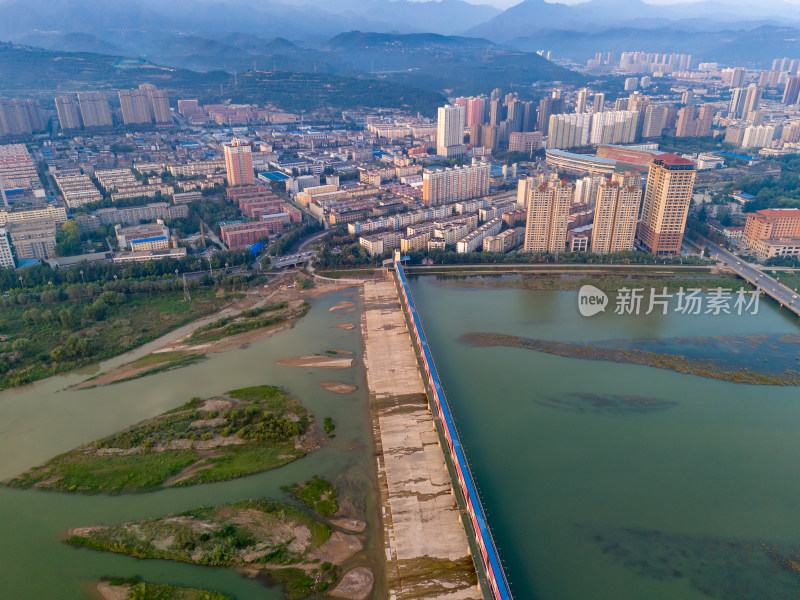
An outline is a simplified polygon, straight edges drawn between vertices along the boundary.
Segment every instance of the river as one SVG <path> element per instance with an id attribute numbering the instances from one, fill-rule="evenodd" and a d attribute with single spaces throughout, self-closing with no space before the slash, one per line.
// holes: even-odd
<path id="1" fill-rule="evenodd" d="M 516 599 L 528 600 L 719 599 L 798 598 L 800 588 L 796 567 L 780 561 L 800 549 L 800 395 L 797 388 L 746 385 L 638 365 L 584 360 L 507 347 L 472 347 L 457 341 L 466 332 L 489 332 L 568 342 L 766 333 L 798 333 L 797 319 L 768 301 L 762 301 L 757 315 L 682 315 L 619 316 L 613 310 L 588 318 L 578 315 L 577 292 L 448 286 L 431 276 L 411 276 L 412 291 Z M 618 398 L 646 400 L 632 406 Z"/>
<path id="2" fill-rule="evenodd" d="M 27 600 L 54 598 L 61 600 L 86 600 L 89 583 L 104 575 L 131 577 L 138 574 L 148 581 L 207 588 L 230 594 L 240 600 L 283 598 L 282 591 L 248 580 L 231 570 L 196 566 L 159 560 L 139 560 L 124 556 L 72 548 L 60 542 L 67 528 L 102 524 L 113 524 L 246 498 L 267 497 L 290 504 L 292 500 L 279 488 L 320 474 L 333 480 L 358 503 L 365 505 L 370 534 L 365 552 L 373 557 L 382 553 L 380 527 L 376 524 L 374 456 L 359 328 L 349 331 L 333 326 L 345 320 L 359 325 L 359 313 L 328 312 L 339 301 L 358 302 L 357 289 L 326 294 L 312 301 L 312 310 L 292 328 L 248 346 L 210 356 L 207 360 L 184 368 L 101 388 L 77 391 L 65 390 L 96 372 L 97 368 L 66 374 L 0 394 L 0 480 L 7 479 L 58 454 L 178 406 L 194 396 L 208 397 L 233 389 L 264 384 L 282 386 L 299 398 L 315 415 L 318 423 L 330 415 L 336 424 L 336 437 L 321 449 L 277 470 L 228 482 L 140 494 L 84 496 L 0 487 L 0 598 Z M 359 367 L 345 370 L 300 369 L 275 365 L 277 359 L 325 352 L 329 350 L 349 350 L 359 359 Z M 348 396 L 325 391 L 317 382 L 331 380 L 357 385 L 358 391 Z M 104 370 L 142 355 L 143 349 L 99 365 Z M 382 597 L 379 585 L 373 597 Z"/>

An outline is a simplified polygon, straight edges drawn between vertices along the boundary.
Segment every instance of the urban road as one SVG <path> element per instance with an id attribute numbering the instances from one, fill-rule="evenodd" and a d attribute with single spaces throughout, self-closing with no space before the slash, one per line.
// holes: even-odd
<path id="1" fill-rule="evenodd" d="M 707 246 L 718 260 L 748 282 L 753 285 L 778 302 L 781 306 L 785 307 L 800 316 L 800 302 L 798 298 L 798 293 L 774 279 L 740 258 L 723 249 L 714 243 L 707 241 Z"/>

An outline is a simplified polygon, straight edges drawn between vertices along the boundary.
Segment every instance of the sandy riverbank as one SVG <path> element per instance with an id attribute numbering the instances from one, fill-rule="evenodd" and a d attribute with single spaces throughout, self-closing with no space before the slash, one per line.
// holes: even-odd
<path id="1" fill-rule="evenodd" d="M 75 390 L 111 384 L 117 382 L 146 375 L 148 371 L 161 367 L 168 367 L 172 359 L 167 357 L 160 362 L 157 355 L 165 355 L 177 352 L 202 356 L 213 353 L 226 351 L 270 337 L 292 326 L 296 318 L 290 318 L 281 323 L 241 333 L 203 344 L 191 344 L 190 339 L 197 330 L 222 318 L 235 317 L 248 310 L 257 309 L 272 304 L 287 302 L 290 310 L 296 312 L 303 301 L 319 297 L 324 294 L 341 290 L 353 286 L 348 283 L 326 285 L 304 290 L 296 286 L 291 288 L 286 286 L 294 280 L 292 274 L 286 274 L 265 285 L 249 290 L 246 296 L 232 303 L 213 315 L 201 319 L 163 336 L 149 344 L 152 349 L 151 354 L 145 364 L 140 364 L 140 359 L 119 366 L 70 388 Z"/>

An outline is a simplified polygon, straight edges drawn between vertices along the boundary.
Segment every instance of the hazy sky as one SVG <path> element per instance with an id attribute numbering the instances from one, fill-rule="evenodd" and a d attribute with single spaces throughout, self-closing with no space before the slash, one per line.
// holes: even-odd
<path id="1" fill-rule="evenodd" d="M 504 9 L 519 3 L 522 0 L 465 0 L 474 4 L 491 4 L 499 8 Z M 668 4 L 680 2 L 685 2 L 702 1 L 700 0 L 643 0 L 649 4 Z M 586 1 L 587 0 L 557 0 L 559 3 L 566 4 L 574 4 Z M 782 0 L 787 3 L 800 5 L 800 0 Z M 733 0 L 730 4 L 742 4 L 746 2 L 743 0 Z M 544 1 L 552 2 L 556 0 L 546 0 Z"/>

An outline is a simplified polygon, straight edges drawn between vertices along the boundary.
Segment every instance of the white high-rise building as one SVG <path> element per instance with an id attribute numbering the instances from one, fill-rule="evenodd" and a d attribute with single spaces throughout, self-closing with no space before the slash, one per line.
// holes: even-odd
<path id="1" fill-rule="evenodd" d="M 584 113 L 585 114 L 556 114 L 550 116 L 548 131 L 548 138 L 547 147 L 551 149 L 563 149 L 588 145 L 590 140 L 590 131 L 592 115 Z"/>
<path id="2" fill-rule="evenodd" d="M 606 180 L 604 176 L 586 176 L 575 181 L 575 189 L 573 203 L 580 204 L 588 205 L 590 208 L 594 206 L 597 196 L 597 192 L 601 184 Z"/>
<path id="3" fill-rule="evenodd" d="M 6 228 L 0 228 L 0 267 L 4 268 L 9 267 L 13 268 L 16 266 L 14 260 L 13 255 L 7 233 Z"/>
<path id="4" fill-rule="evenodd" d="M 639 115 L 639 111 L 606 111 L 592 115 L 591 122 L 591 132 L 590 141 L 592 145 L 607 144 L 626 144 L 635 142 Z"/>
<path id="5" fill-rule="evenodd" d="M 578 91 L 577 96 L 576 107 L 575 112 L 580 114 L 585 112 L 588 92 L 587 88 L 583 88 Z"/>
<path id="6" fill-rule="evenodd" d="M 775 137 L 776 127 L 771 125 L 761 125 L 757 126 L 750 126 L 745 129 L 741 147 L 744 148 L 761 148 L 770 147 Z"/>
<path id="7" fill-rule="evenodd" d="M 462 156 L 465 152 L 466 148 L 463 142 L 464 138 L 465 122 L 465 107 L 457 105 L 449 105 L 438 108 L 437 131 L 437 154 L 445 157 Z"/>

